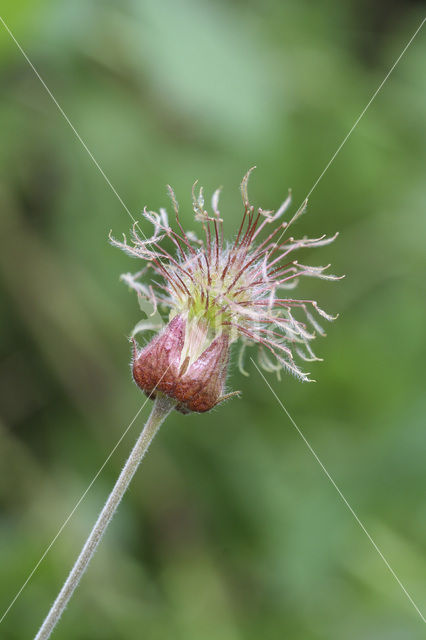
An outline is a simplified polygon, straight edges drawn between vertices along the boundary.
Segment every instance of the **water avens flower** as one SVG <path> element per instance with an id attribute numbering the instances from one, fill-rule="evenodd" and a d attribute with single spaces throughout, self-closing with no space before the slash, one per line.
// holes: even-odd
<path id="1" fill-rule="evenodd" d="M 333 280 L 338 278 L 327 273 L 328 266 L 306 266 L 293 258 L 295 251 L 329 244 L 337 236 L 295 239 L 286 232 L 306 208 L 306 201 L 289 221 L 281 221 L 290 204 L 290 194 L 276 212 L 255 208 L 249 201 L 247 191 L 250 169 L 241 183 L 243 215 L 234 240 L 228 243 L 223 238 L 223 222 L 218 208 L 219 189 L 213 194 L 210 214 L 205 208 L 202 188 L 193 187 L 193 207 L 196 219 L 202 226 L 203 238 L 199 240 L 193 232 L 185 232 L 180 222 L 178 205 L 173 190 L 169 189 L 175 216 L 175 228 L 169 225 L 167 213 L 163 208 L 158 213 L 144 209 L 144 217 L 155 227 L 151 238 L 142 237 L 137 224 L 133 226 L 130 244 L 124 236 L 122 243 L 110 237 L 113 244 L 146 263 L 136 274 L 125 274 L 122 279 L 136 291 L 142 308 L 149 302 L 152 310 L 151 317 L 138 323 L 133 332 L 133 376 L 136 383 L 155 402 L 152 411 L 71 571 L 34 640 L 48 640 L 86 569 L 129 484 L 159 427 L 173 409 L 186 413 L 207 411 L 238 392 L 225 393 L 230 348 L 235 343 L 240 342 L 238 362 L 240 370 L 244 375 L 244 351 L 249 346 L 257 345 L 259 366 L 278 375 L 284 369 L 305 382 L 310 375 L 302 370 L 299 362 L 318 360 L 310 345 L 316 334 L 325 335 L 317 316 L 329 321 L 335 318 L 322 310 L 314 300 L 287 298 L 287 291 L 296 287 L 301 276 Z M 138 346 L 134 337 L 147 329 L 158 329 L 159 333 L 143 348 Z M 158 310 L 168 313 L 168 323 L 164 328 Z"/>
<path id="2" fill-rule="evenodd" d="M 155 389 L 176 400 L 176 408 L 183 412 L 205 412 L 235 393 L 224 393 L 230 346 L 240 341 L 238 362 L 240 370 L 245 375 L 243 360 L 247 346 L 258 345 L 258 363 L 265 370 L 279 373 L 284 369 L 306 382 L 310 375 L 302 370 L 300 362 L 319 360 L 310 345 L 316 334 L 325 335 L 317 316 L 329 321 L 336 319 L 321 309 L 316 301 L 288 298 L 288 290 L 295 288 L 302 276 L 333 280 L 338 278 L 326 272 L 330 265 L 313 267 L 302 264 L 292 257 L 297 250 L 327 245 L 338 236 L 296 239 L 287 234 L 288 229 L 306 209 L 306 201 L 289 221 L 281 221 L 291 202 L 290 194 L 276 212 L 254 207 L 248 200 L 247 185 L 251 170 L 244 176 L 241 186 L 243 209 L 241 222 L 233 242 L 225 242 L 223 235 L 223 220 L 219 211 L 219 189 L 213 193 L 210 213 L 205 207 L 203 189 L 194 184 L 192 192 L 193 209 L 196 221 L 201 224 L 203 237 L 199 239 L 193 232 L 185 232 L 180 221 L 178 204 L 173 190 L 168 187 L 175 216 L 174 229 L 164 208 L 156 212 L 145 209 L 143 215 L 155 228 L 150 238 L 141 237 L 137 222 L 133 227 L 130 241 L 111 238 L 111 242 L 131 255 L 144 261 L 146 266 L 135 274 L 125 274 L 122 278 L 140 297 L 149 300 L 155 313 L 159 308 L 168 313 L 169 323 L 149 344 L 141 349 L 134 340 L 137 333 L 153 327 L 150 321 L 139 323 L 133 333 L 133 378 L 149 397 L 155 397 Z"/>

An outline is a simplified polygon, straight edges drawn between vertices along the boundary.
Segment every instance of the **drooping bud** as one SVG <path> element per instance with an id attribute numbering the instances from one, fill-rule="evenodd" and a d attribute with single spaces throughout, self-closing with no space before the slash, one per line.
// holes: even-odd
<path id="1" fill-rule="evenodd" d="M 213 194 L 211 212 L 206 209 L 203 189 L 194 184 L 192 193 L 195 218 L 202 226 L 204 239 L 184 230 L 180 221 L 179 206 L 173 190 L 169 187 L 176 222 L 175 229 L 170 225 L 165 208 L 156 212 L 145 209 L 143 215 L 154 227 L 153 235 L 148 238 L 135 222 L 129 242 L 125 236 L 121 242 L 111 237 L 111 243 L 144 262 L 146 266 L 134 274 L 126 274 L 121 277 L 153 311 L 150 316 L 168 313 L 171 319 L 167 328 L 144 349 L 135 348 L 133 367 L 135 381 L 149 396 L 154 396 L 157 382 L 159 390 L 176 399 L 181 411 L 206 411 L 222 400 L 230 344 L 240 342 L 238 365 L 242 374 L 248 375 L 244 368 L 244 354 L 247 347 L 258 345 L 258 366 L 269 372 L 275 372 L 278 378 L 284 369 L 303 381 L 312 380 L 299 361 L 311 362 L 319 360 L 311 346 L 314 339 L 325 332 L 316 316 L 331 322 L 338 317 L 326 313 L 315 300 L 289 297 L 289 290 L 295 288 L 302 277 L 336 280 L 341 278 L 328 273 L 329 266 L 309 266 L 293 258 L 293 252 L 329 245 L 337 236 L 310 238 L 304 236 L 298 239 L 288 235 L 289 230 L 306 209 L 307 199 L 288 220 L 282 220 L 291 203 L 290 193 L 275 212 L 255 207 L 249 202 L 247 186 L 252 168 L 243 178 L 241 189 L 244 208 L 241 222 L 233 242 L 226 243 L 223 232 L 223 221 L 219 209 L 219 189 Z M 157 329 L 160 323 L 149 320 L 138 322 L 132 335 L 148 330 Z M 170 243 L 176 248 L 175 254 L 169 253 Z M 168 241 L 168 249 L 163 246 L 163 241 Z"/>
<path id="2" fill-rule="evenodd" d="M 224 395 L 229 356 L 229 339 L 226 333 L 221 333 L 211 341 L 209 345 L 194 359 L 192 347 L 194 343 L 199 351 L 200 335 L 197 325 L 192 325 L 181 315 L 177 315 L 169 323 L 147 346 L 139 350 L 134 340 L 133 367 L 133 376 L 136 383 L 150 398 L 154 398 L 158 390 L 177 401 L 176 409 L 183 413 L 208 411 L 234 393 Z"/>

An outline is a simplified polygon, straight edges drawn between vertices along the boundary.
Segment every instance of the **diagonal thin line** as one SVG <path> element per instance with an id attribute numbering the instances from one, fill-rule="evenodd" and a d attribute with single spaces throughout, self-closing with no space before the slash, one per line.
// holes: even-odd
<path id="1" fill-rule="evenodd" d="M 306 204 L 308 199 L 324 176 L 347 141 L 363 117 L 370 106 L 377 96 L 392 73 L 404 55 L 423 26 L 426 20 L 424 17 L 420 24 L 407 43 L 373 94 L 360 114 L 357 118 L 349 131 L 346 135 L 313 185 L 296 211 L 298 211 Z M 288 228 L 288 224 L 280 234 L 276 242 L 278 244 Z"/>
<path id="2" fill-rule="evenodd" d="M 94 477 L 67 517 L 54 537 L 38 561 L 21 587 L 0 619 L 0 625 L 32 577 L 60 535 L 79 506 L 105 467 L 120 444 L 136 420 L 147 403 L 149 398 L 147 398 L 138 410 L 127 427 Z"/>
<path id="3" fill-rule="evenodd" d="M 132 220 L 139 228 L 141 233 L 145 240 L 147 240 L 145 232 L 141 229 L 139 220 L 136 220 L 102 168 L 85 142 L 78 132 L 65 112 L 28 56 L 2 17 L 0 15 L 0 21 L 23 56 L 39 80 L 65 120 L 89 156 L 120 203 Z M 157 252 L 153 251 L 154 255 L 160 266 L 164 268 L 163 262 Z"/>
<path id="4" fill-rule="evenodd" d="M 2 17 L 0 15 L 0 21 L 23 56 L 39 80 L 69 126 L 119 201 L 134 223 L 139 225 L 130 211 L 107 176 L 89 148 L 72 123 L 67 115 L 18 41 Z M 141 406 L 108 456 L 60 528 L 40 558 L 0 619 L 0 625 L 44 559 L 91 488 L 122 441 L 148 401 L 148 397 Z M 142 235 L 146 238 L 145 233 L 141 230 Z M 161 263 L 161 259 L 157 256 L 158 261 Z M 168 368 L 164 373 L 162 377 L 167 373 Z"/>
<path id="5" fill-rule="evenodd" d="M 331 165 L 353 132 L 368 109 L 379 93 L 401 59 L 404 55 L 423 26 L 426 20 L 424 17 L 420 24 L 405 46 L 400 54 L 391 67 L 382 81 L 379 85 L 362 111 L 348 132 L 316 181 L 306 196 L 304 200 L 308 199 Z"/>
<path id="6" fill-rule="evenodd" d="M 57 533 L 51 541 L 19 590 L 5 611 L 0 619 L 0 625 L 32 577 L 52 547 L 87 494 L 105 467 L 120 444 L 140 414 L 142 410 L 148 401 L 148 397 L 141 406 L 108 456 L 76 504 L 59 529 Z"/>
<path id="7" fill-rule="evenodd" d="M 129 209 L 120 196 L 100 165 L 89 148 L 76 129 L 65 112 L 28 56 L 2 17 L 0 15 L 0 20 L 6 30 L 15 44 L 39 80 L 69 126 L 79 141 L 82 145 L 97 168 L 121 204 L 132 220 L 136 223 L 136 221 Z"/>
<path id="8" fill-rule="evenodd" d="M 251 358 L 262 377 L 312 453 L 350 511 L 408 598 L 424 622 L 426 621 L 419 609 L 366 529 L 344 496 L 303 434 L 255 363 Z M 14 42 L 36 75 L 64 118 L 123 207 L 134 222 L 137 222 L 84 141 L 79 134 L 37 70 L 1 16 L 0 20 Z M 426 19 L 425 17 L 372 96 L 355 122 L 308 193 L 305 199 L 310 196 L 329 168 L 366 112 L 422 27 Z M 140 413 L 147 401 L 145 401 L 100 469 L 48 547 L 0 620 L 0 624 L 28 582 L 80 504 L 126 434 Z"/>
<path id="9" fill-rule="evenodd" d="M 403 584 L 374 540 L 340 489 L 305 436 L 280 399 L 251 356 L 251 360 L 266 384 L 298 433 L 312 454 L 348 509 L 379 555 L 392 575 L 411 603 L 425 624 L 426 619 Z"/>
<path id="10" fill-rule="evenodd" d="M 149 398 L 146 399 L 136 413 L 102 465 L 97 472 L 88 486 L 75 505 L 46 549 L 13 599 L 5 611 L 0 619 L 0 625 L 40 565 L 60 535 L 79 506 L 84 499 L 95 482 L 128 432 L 136 420 L 147 403 Z M 152 391 L 154 392 L 168 371 L 171 365 L 169 365 Z"/>
<path id="11" fill-rule="evenodd" d="M 391 574 L 419 615 L 422 621 L 426 623 L 426 619 L 376 543 L 354 510 L 351 506 L 338 486 L 327 470 L 317 454 L 283 404 L 253 359 L 251 358 L 254 365 L 293 425 L 322 469 L 329 480 L 338 493 L 340 497 L 383 561 Z M 395 61 L 348 132 L 311 188 L 298 209 L 300 209 L 306 202 L 326 173 L 370 106 L 377 96 L 392 73 L 425 23 L 426 18 L 424 18 Z M 279 243 L 286 229 L 285 227 L 276 242 Z"/>

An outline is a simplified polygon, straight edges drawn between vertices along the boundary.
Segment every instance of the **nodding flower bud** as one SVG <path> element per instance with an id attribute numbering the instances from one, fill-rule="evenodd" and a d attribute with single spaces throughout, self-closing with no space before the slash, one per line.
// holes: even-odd
<path id="1" fill-rule="evenodd" d="M 154 398 L 157 390 L 176 400 L 176 409 L 183 413 L 197 412 L 201 413 L 208 411 L 227 398 L 240 392 L 223 395 L 229 360 L 229 339 L 225 332 L 212 339 L 207 338 L 207 329 L 198 321 L 188 321 L 181 315 L 176 315 L 163 330 L 145 347 L 139 350 L 135 341 L 133 356 L 133 376 L 136 383 L 150 398 Z"/>
<path id="2" fill-rule="evenodd" d="M 322 309 L 315 300 L 289 297 L 289 292 L 304 277 L 333 281 L 341 278 L 327 272 L 330 266 L 309 266 L 293 258 L 293 253 L 331 244 L 337 236 L 310 238 L 304 236 L 297 239 L 287 233 L 306 209 L 307 201 L 288 219 L 284 219 L 291 202 L 290 193 L 276 211 L 256 208 L 249 201 L 247 188 L 251 169 L 245 175 L 241 184 L 243 215 L 234 240 L 228 244 L 224 239 L 222 218 L 219 209 L 219 189 L 213 193 L 210 212 L 206 209 L 203 189 L 194 184 L 192 194 L 195 220 L 201 224 L 203 237 L 199 238 L 193 231 L 186 232 L 181 224 L 178 204 L 173 190 L 169 188 L 176 224 L 172 228 L 165 208 L 156 212 L 144 209 L 143 217 L 154 226 L 153 236 L 147 237 L 134 223 L 130 241 L 125 236 L 119 241 L 110 236 L 112 244 L 144 262 L 144 267 L 134 274 L 123 274 L 122 278 L 137 294 L 140 301 L 148 302 L 153 309 L 149 319 L 137 323 L 132 335 L 159 327 L 151 318 L 158 313 L 163 317 L 168 313 L 169 325 L 143 349 L 134 348 L 133 373 L 136 383 L 152 398 L 157 390 L 175 399 L 180 411 L 206 412 L 227 397 L 223 395 L 230 344 L 240 342 L 238 365 L 242 374 L 248 375 L 244 368 L 245 347 L 257 346 L 258 366 L 269 372 L 275 372 L 280 380 L 281 371 L 287 371 L 303 381 L 311 380 L 309 373 L 303 370 L 301 361 L 312 362 L 320 360 L 311 346 L 316 336 L 326 336 L 321 320 L 329 322 L 337 318 Z M 175 252 L 170 254 L 170 244 L 174 246 Z"/>

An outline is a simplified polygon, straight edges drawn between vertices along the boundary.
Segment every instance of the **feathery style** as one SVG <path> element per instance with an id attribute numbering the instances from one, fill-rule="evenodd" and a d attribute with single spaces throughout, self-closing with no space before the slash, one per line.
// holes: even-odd
<path id="1" fill-rule="evenodd" d="M 287 298 L 287 291 L 296 287 L 301 277 L 313 277 L 328 280 L 340 279 L 327 273 L 329 266 L 307 266 L 294 259 L 293 254 L 299 249 L 326 246 L 338 236 L 297 239 L 285 234 L 306 208 L 307 200 L 289 221 L 281 221 L 291 202 L 290 193 L 276 212 L 257 208 L 249 203 L 247 188 L 251 168 L 242 180 L 241 191 L 244 209 L 240 226 L 233 242 L 224 242 L 223 223 L 219 210 L 220 188 L 213 193 L 210 213 L 205 209 L 203 189 L 194 184 L 192 192 L 195 218 L 202 226 L 204 239 L 200 239 L 192 232 L 185 232 L 179 219 L 179 207 L 173 190 L 168 186 L 176 222 L 174 229 L 169 223 L 167 212 L 161 208 L 158 213 L 145 209 L 143 215 L 155 228 L 151 238 L 141 238 L 137 223 L 133 226 L 130 244 L 124 235 L 122 243 L 111 237 L 111 243 L 145 262 L 145 268 L 135 274 L 126 274 L 121 277 L 142 298 L 151 302 L 154 316 L 159 308 L 169 312 L 169 324 L 142 349 L 136 343 L 135 336 L 142 331 L 161 328 L 149 319 L 138 323 L 133 332 L 133 377 L 148 396 L 155 397 L 154 388 L 177 401 L 177 409 L 185 413 L 207 411 L 233 394 L 224 394 L 230 346 L 237 341 L 242 342 L 237 363 L 244 376 L 244 352 L 248 346 L 258 345 L 258 363 L 264 370 L 278 373 L 285 369 L 303 381 L 310 381 L 309 374 L 303 371 L 299 362 L 321 360 L 314 354 L 311 344 L 317 334 L 325 335 L 318 316 L 330 322 L 336 318 L 322 310 L 314 300 Z"/>

